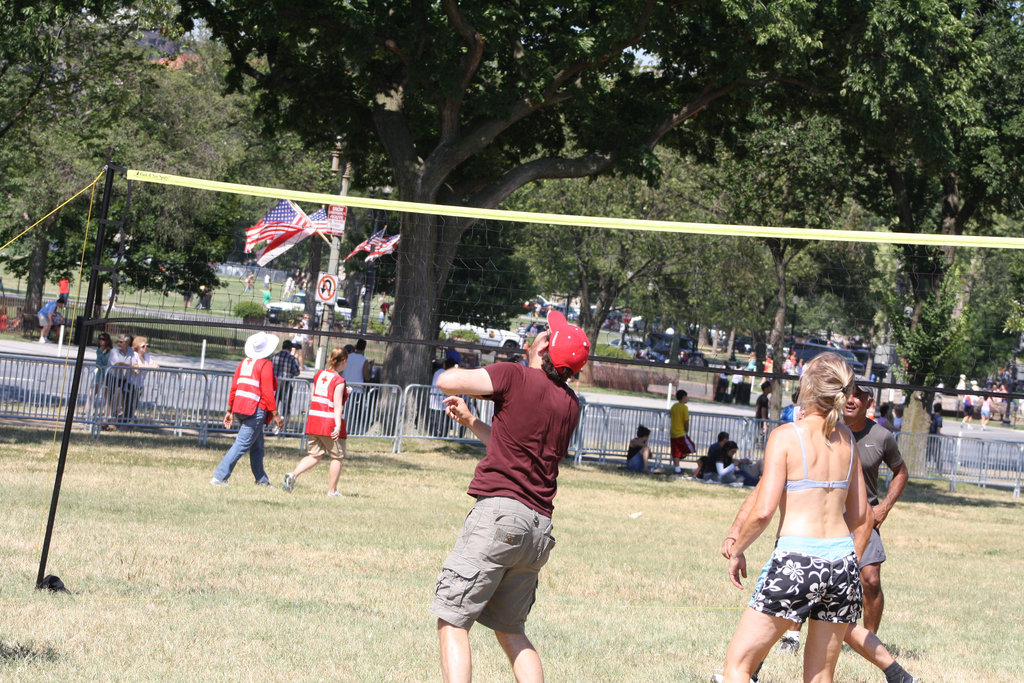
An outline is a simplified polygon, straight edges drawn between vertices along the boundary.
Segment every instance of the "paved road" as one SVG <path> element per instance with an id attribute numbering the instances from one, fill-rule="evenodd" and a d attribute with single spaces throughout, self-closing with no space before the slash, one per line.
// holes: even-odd
<path id="1" fill-rule="evenodd" d="M 77 347 L 72 345 L 42 344 L 35 342 L 0 339 L 0 355 L 23 355 L 56 358 L 69 357 L 73 362 L 77 355 Z M 997 441 L 1024 443 L 1024 431 L 1010 429 L 990 422 L 990 428 L 982 432 L 979 425 L 975 425 L 975 429 L 960 431 L 960 422 L 954 418 L 947 418 L 942 431 L 943 435 L 954 436 L 961 434 L 965 437 Z M 153 354 L 156 361 L 163 367 L 190 369 L 206 369 L 233 373 L 240 359 L 207 359 L 202 363 L 199 357 L 161 354 L 157 352 Z M 582 396 L 591 404 L 613 404 L 667 410 L 669 405 L 664 397 L 643 397 L 602 392 L 581 391 Z M 691 412 L 721 415 L 753 417 L 754 407 L 710 402 L 690 401 Z M 95 348 L 87 348 L 85 354 L 86 363 L 95 362 Z M 314 372 L 307 368 L 300 376 L 312 378 Z"/>

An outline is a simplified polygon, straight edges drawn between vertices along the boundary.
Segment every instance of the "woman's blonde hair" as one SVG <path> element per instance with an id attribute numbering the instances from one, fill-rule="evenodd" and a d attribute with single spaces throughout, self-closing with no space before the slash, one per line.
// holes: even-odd
<path id="1" fill-rule="evenodd" d="M 839 355 L 831 352 L 816 355 L 806 366 L 800 381 L 799 395 L 801 412 L 811 412 L 824 414 L 825 418 L 823 432 L 827 439 L 836 427 L 854 387 L 854 373 L 849 364 Z"/>
<path id="2" fill-rule="evenodd" d="M 332 369 L 336 367 L 337 364 L 344 360 L 347 361 L 348 353 L 344 348 L 335 347 L 332 351 L 328 361 L 327 366 Z"/>
<path id="3" fill-rule="evenodd" d="M 144 344 L 148 344 L 148 339 L 143 336 L 136 336 L 132 341 L 132 348 L 139 354 L 139 348 Z"/>

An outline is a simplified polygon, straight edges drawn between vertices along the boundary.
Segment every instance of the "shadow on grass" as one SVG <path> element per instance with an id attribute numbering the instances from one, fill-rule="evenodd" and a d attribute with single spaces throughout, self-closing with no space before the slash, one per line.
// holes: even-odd
<path id="1" fill-rule="evenodd" d="M 0 641 L 0 663 L 27 662 L 39 661 L 40 662 L 52 662 L 57 661 L 60 657 L 59 651 L 49 646 L 38 646 L 27 644 L 11 643 Z"/>
<path id="2" fill-rule="evenodd" d="M 967 484 L 957 484 L 962 491 L 955 493 L 940 489 L 949 485 L 944 482 L 916 482 L 910 481 L 907 485 L 900 498 L 900 502 L 909 502 L 924 503 L 953 506 L 969 506 L 987 508 L 1021 508 L 1022 504 L 1019 499 L 1012 499 L 1012 491 L 999 491 L 1007 496 L 1005 499 L 989 498 L 981 498 L 971 495 L 977 487 Z M 884 495 L 880 492 L 880 498 Z"/>

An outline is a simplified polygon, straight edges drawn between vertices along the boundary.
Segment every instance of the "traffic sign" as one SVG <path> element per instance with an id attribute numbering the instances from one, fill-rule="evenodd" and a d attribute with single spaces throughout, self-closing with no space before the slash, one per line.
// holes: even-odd
<path id="1" fill-rule="evenodd" d="M 326 273 L 320 273 L 316 287 L 316 298 L 318 302 L 329 304 L 334 304 L 338 289 L 338 281 L 336 276 Z"/>

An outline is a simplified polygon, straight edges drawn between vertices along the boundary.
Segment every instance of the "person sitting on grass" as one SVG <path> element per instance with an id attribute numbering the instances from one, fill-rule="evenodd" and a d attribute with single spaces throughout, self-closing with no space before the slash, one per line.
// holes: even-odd
<path id="1" fill-rule="evenodd" d="M 660 468 L 651 469 L 649 465 L 649 461 L 651 453 L 648 443 L 651 431 L 643 425 L 639 425 L 636 433 L 636 437 L 629 442 L 627 449 L 627 456 L 626 468 L 631 471 L 637 472 L 654 473 L 660 473 L 664 470 Z"/>
<path id="2" fill-rule="evenodd" d="M 710 451 L 705 464 L 704 479 L 729 484 L 740 481 L 746 486 L 755 486 L 760 479 L 749 474 L 739 466 L 743 464 L 750 464 L 750 459 L 735 460 L 735 456 L 738 451 L 738 444 L 734 441 L 727 441 L 720 450 L 716 450 L 713 455 Z"/>
<path id="3" fill-rule="evenodd" d="M 716 442 L 710 446 L 706 455 L 698 458 L 697 467 L 693 476 L 697 479 L 703 479 L 708 472 L 715 472 L 714 462 L 724 454 L 724 447 L 726 443 L 730 441 L 728 432 L 723 431 L 718 434 Z"/>

